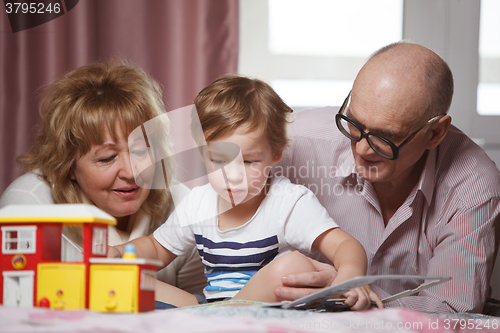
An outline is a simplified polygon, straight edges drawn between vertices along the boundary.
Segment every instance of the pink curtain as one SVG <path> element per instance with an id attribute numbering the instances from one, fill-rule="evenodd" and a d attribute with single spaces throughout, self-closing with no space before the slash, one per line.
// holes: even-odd
<path id="1" fill-rule="evenodd" d="M 34 139 L 34 128 L 39 121 L 38 107 L 40 87 L 49 83 L 67 71 L 96 60 L 104 61 L 114 56 L 121 56 L 140 66 L 159 81 L 163 88 L 166 107 L 170 110 L 191 104 L 197 93 L 205 86 L 222 74 L 237 71 L 238 41 L 238 0 L 82 0 L 64 15 L 44 24 L 13 34 L 6 12 L 0 13 L 0 187 L 0 194 L 22 172 L 15 163 L 15 158 L 29 149 Z"/>

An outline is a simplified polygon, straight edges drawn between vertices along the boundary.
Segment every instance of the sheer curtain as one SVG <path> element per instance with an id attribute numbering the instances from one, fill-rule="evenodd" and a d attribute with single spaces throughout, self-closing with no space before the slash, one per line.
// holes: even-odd
<path id="1" fill-rule="evenodd" d="M 116 55 L 125 58 L 138 65 L 159 81 L 163 88 L 166 107 L 170 110 L 191 104 L 197 93 L 205 86 L 222 74 L 237 71 L 238 43 L 238 1 L 227 0 L 80 0 L 75 7 L 59 18 L 27 30 L 13 33 L 7 15 L 0 13 L 0 194 L 22 172 L 15 163 L 15 158 L 29 149 L 34 140 L 35 128 L 39 121 L 38 107 L 40 88 L 70 70 L 96 60 L 105 61 Z"/>

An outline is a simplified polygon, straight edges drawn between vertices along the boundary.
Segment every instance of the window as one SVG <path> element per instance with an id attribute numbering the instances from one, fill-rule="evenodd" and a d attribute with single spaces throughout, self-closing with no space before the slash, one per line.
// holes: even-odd
<path id="1" fill-rule="evenodd" d="M 83 262 L 83 250 L 82 246 L 83 238 L 83 225 L 63 225 L 63 231 L 61 235 L 62 239 L 61 254 L 61 262 Z"/>
<path id="2" fill-rule="evenodd" d="M 365 1 L 359 0 L 343 1 L 344 5 L 354 7 L 342 7 L 321 11 L 319 5 L 323 3 L 332 6 L 342 5 L 341 1 L 251 0 L 240 0 L 240 33 L 239 72 L 244 75 L 261 78 L 269 81 L 286 102 L 296 110 L 301 108 L 332 105 L 337 107 L 346 96 L 358 71 L 366 61 L 366 56 L 357 55 L 347 56 L 339 53 L 348 47 L 342 43 L 363 44 L 357 32 L 358 27 L 367 34 L 386 22 L 393 22 L 394 29 L 381 29 L 402 36 L 396 40 L 404 39 L 424 45 L 439 54 L 451 67 L 455 80 L 455 92 L 450 110 L 453 124 L 479 143 L 498 164 L 500 160 L 500 137 L 497 133 L 500 126 L 500 111 L 500 104 L 492 99 L 499 94 L 500 59 L 498 55 L 499 45 L 500 5 L 498 0 L 467 1 L 445 0 L 438 1 L 404 0 Z M 287 30 L 272 25 L 273 17 L 280 14 L 280 10 L 273 10 L 281 3 L 283 12 L 294 14 L 293 10 L 285 6 L 308 3 L 299 11 L 300 17 L 290 16 L 286 29 L 293 29 L 298 45 L 309 37 L 324 36 L 323 32 L 306 30 L 310 27 L 324 27 L 337 22 L 345 22 L 334 32 L 342 32 L 341 42 L 333 40 L 333 35 L 318 48 L 311 47 L 312 41 L 307 41 L 309 50 L 299 51 L 287 41 L 276 37 Z M 371 44 L 371 52 L 394 40 L 389 36 L 377 45 Z M 357 20 L 357 15 L 367 21 Z M 313 51 L 321 55 L 311 55 Z M 320 23 L 314 23 L 315 17 Z M 349 21 L 343 21 L 346 16 Z"/>
<path id="3" fill-rule="evenodd" d="M 498 19 L 500 11 L 500 1 L 496 0 L 482 0 L 480 10 L 479 51 L 479 79 L 477 93 L 477 112 L 481 115 L 500 115 L 500 103 L 499 101 L 500 91 L 500 20 Z"/>
<path id="4" fill-rule="evenodd" d="M 140 282 L 140 289 L 143 290 L 148 290 L 153 291 L 155 290 L 156 272 L 151 270 L 142 270 Z"/>
<path id="5" fill-rule="evenodd" d="M 364 58 L 380 47 L 389 43 L 400 40 L 402 36 L 402 17 L 403 13 L 401 0 L 353 0 L 349 1 L 315 0 L 306 1 L 300 0 L 269 0 L 268 4 L 269 12 L 269 51 L 274 54 L 282 54 L 312 56 L 345 57 L 357 57 Z"/>
<path id="6" fill-rule="evenodd" d="M 240 48 L 239 73 L 268 80 L 285 102 L 295 109 L 299 108 L 340 104 L 348 93 L 357 73 L 371 53 L 384 45 L 401 40 L 403 35 L 403 0 L 354 0 L 348 1 L 326 0 L 254 0 L 240 2 Z"/>
<path id="7" fill-rule="evenodd" d="M 6 254 L 23 253 L 36 253 L 36 226 L 17 226 L 15 227 L 2 227 L 2 253 Z"/>
<path id="8" fill-rule="evenodd" d="M 94 226 L 93 231 L 92 250 L 93 254 L 100 255 L 106 255 L 107 249 L 107 229 L 105 228 L 95 227 Z"/>

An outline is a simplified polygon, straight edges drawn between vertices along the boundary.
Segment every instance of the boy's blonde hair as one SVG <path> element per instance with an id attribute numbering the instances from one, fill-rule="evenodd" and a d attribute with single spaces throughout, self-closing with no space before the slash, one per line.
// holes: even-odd
<path id="1" fill-rule="evenodd" d="M 165 112 L 161 90 L 157 82 L 138 67 L 128 64 L 122 60 L 114 59 L 105 63 L 95 63 L 75 69 L 49 85 L 45 91 L 40 105 L 41 123 L 34 143 L 29 152 L 19 157 L 18 162 L 28 171 L 39 169 L 50 186 L 55 203 L 83 203 L 82 190 L 76 181 L 70 179 L 68 175 L 76 159 L 77 151 L 84 156 L 90 149 L 92 144 L 102 144 L 106 129 L 116 141 L 115 121 L 118 121 L 126 136 L 135 128 Z M 146 201 L 153 223 L 161 223 L 170 201 L 170 191 L 152 189 Z M 167 160 L 166 171 L 170 178 L 173 174 L 174 168 Z M 162 136 L 171 143 L 167 128 L 164 128 Z"/>
<path id="2" fill-rule="evenodd" d="M 274 155 L 279 154 L 288 144 L 287 130 L 288 118 L 292 110 L 273 89 L 270 85 L 258 79 L 254 79 L 234 74 L 227 74 L 216 80 L 202 90 L 197 96 L 194 102 L 206 142 L 209 142 L 228 135 L 241 126 L 245 126 L 250 131 L 263 131 L 266 135 Z"/>

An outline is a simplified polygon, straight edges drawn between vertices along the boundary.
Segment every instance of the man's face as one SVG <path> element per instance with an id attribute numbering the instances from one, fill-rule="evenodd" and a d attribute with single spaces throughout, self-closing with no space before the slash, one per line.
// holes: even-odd
<path id="1" fill-rule="evenodd" d="M 418 103 L 414 104 L 401 94 L 394 93 L 384 95 L 365 88 L 361 83 L 353 89 L 350 105 L 346 109 L 345 115 L 354 121 L 366 132 L 373 132 L 391 141 L 397 146 L 411 133 L 423 125 L 424 121 L 414 115 L 419 114 Z M 351 146 L 358 174 L 371 182 L 403 182 L 411 177 L 414 167 L 426 150 L 426 131 L 420 131 L 409 143 L 400 150 L 398 160 L 389 160 L 379 155 L 371 149 L 365 138 L 358 142 L 351 141 Z"/>

